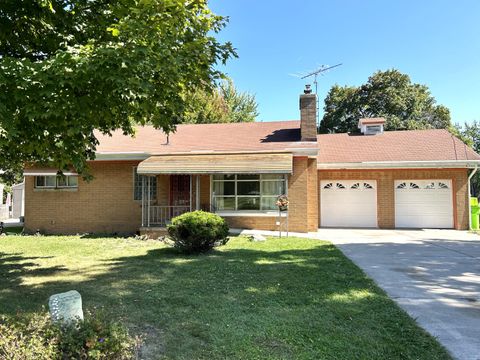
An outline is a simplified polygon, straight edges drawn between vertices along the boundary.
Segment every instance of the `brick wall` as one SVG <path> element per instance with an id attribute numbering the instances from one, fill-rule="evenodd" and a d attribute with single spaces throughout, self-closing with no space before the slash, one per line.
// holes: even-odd
<path id="1" fill-rule="evenodd" d="M 90 163 L 92 175 L 96 178 L 88 183 L 79 178 L 78 190 L 46 190 L 34 189 L 34 177 L 27 175 L 25 183 L 25 227 L 27 231 L 32 232 L 39 230 L 46 233 L 61 233 L 66 234 L 90 232 L 103 233 L 132 233 L 138 230 L 141 224 L 141 202 L 133 200 L 133 167 L 137 166 L 138 162 L 94 162 Z"/>
<path id="2" fill-rule="evenodd" d="M 289 211 L 289 231 L 301 232 L 316 231 L 318 226 L 318 198 L 317 193 L 318 189 L 317 182 L 316 160 L 305 157 L 293 157 L 293 174 L 289 176 L 288 183 Z"/>
<path id="3" fill-rule="evenodd" d="M 301 122 L 301 141 L 317 141 L 317 118 L 316 114 L 317 108 L 317 98 L 316 94 L 310 94 L 304 94 L 300 95 L 300 102 L 299 102 Z"/>
<path id="4" fill-rule="evenodd" d="M 453 184 L 455 219 L 455 229 L 468 229 L 468 173 L 467 169 L 387 169 L 383 170 L 322 170 L 318 171 L 318 187 L 321 180 L 377 180 L 377 216 L 379 228 L 395 228 L 394 182 L 395 180 L 410 179 L 451 179 Z M 320 209 L 318 212 L 320 220 Z"/>
<path id="5" fill-rule="evenodd" d="M 78 190 L 46 190 L 34 189 L 34 177 L 30 176 L 26 177 L 25 190 L 25 230 L 34 233 L 37 229 L 45 233 L 69 234 L 89 232 L 98 233 L 133 233 L 139 230 L 141 223 L 141 201 L 133 201 L 133 168 L 139 163 L 129 161 L 105 162 L 90 162 L 93 180 L 88 183 L 79 178 Z M 289 230 L 299 232 L 316 231 L 318 223 L 318 193 L 316 160 L 305 157 L 293 157 L 293 174 L 288 177 L 288 193 L 290 202 L 289 215 Z M 231 227 L 253 229 L 276 230 L 276 216 L 240 216 L 226 218 Z M 168 175 L 159 175 L 157 179 L 157 198 L 154 203 L 161 205 L 168 205 L 170 184 Z M 200 202 L 202 207 L 210 206 L 210 175 L 200 175 Z M 193 177 L 193 187 L 195 191 L 195 177 Z M 195 193 L 192 198 L 195 202 Z"/>

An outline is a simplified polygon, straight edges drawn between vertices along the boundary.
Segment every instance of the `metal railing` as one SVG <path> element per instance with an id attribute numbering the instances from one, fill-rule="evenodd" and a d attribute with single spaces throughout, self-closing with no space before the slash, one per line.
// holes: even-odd
<path id="1" fill-rule="evenodd" d="M 147 208 L 149 208 L 149 218 L 147 221 L 148 226 L 152 226 L 165 227 L 169 222 L 170 224 L 171 219 L 182 214 L 190 211 L 190 206 L 183 206 L 185 205 L 177 206 L 163 206 L 151 205 Z"/>

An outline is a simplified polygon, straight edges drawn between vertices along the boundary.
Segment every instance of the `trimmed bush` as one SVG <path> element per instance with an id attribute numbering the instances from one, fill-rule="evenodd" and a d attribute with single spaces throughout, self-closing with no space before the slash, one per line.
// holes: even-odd
<path id="1" fill-rule="evenodd" d="M 202 211 L 195 211 L 186 213 L 172 219 L 171 224 L 167 226 L 168 233 L 173 242 L 175 248 L 182 252 L 189 253 L 199 253 L 211 250 L 214 246 L 227 244 L 228 238 L 228 233 L 229 229 L 225 220 L 219 216 L 215 214 Z"/>
<path id="2" fill-rule="evenodd" d="M 52 322 L 48 313 L 44 312 L 31 315 L 17 315 L 13 317 L 0 317 L 0 359 L 7 359 L 104 359 L 130 359 L 135 358 L 135 353 L 140 341 L 129 336 L 127 329 L 119 323 L 111 320 L 103 313 L 86 311 L 85 320 L 63 327 Z"/>

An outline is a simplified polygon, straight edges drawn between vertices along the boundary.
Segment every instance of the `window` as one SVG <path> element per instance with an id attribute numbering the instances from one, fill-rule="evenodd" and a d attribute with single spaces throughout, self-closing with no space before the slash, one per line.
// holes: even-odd
<path id="1" fill-rule="evenodd" d="M 268 174 L 254 174 L 223 175 L 213 175 L 212 186 L 212 191 L 213 203 L 216 210 L 223 211 L 250 210 L 277 210 L 275 203 L 278 196 L 286 194 L 286 181 L 284 175 Z"/>
<path id="2" fill-rule="evenodd" d="M 137 174 L 137 169 L 135 166 L 134 171 L 134 200 L 142 200 L 142 181 L 145 177 L 145 186 L 147 186 L 146 176 Z M 151 176 L 150 179 L 150 198 L 151 200 L 156 199 L 157 191 L 157 179 L 155 176 Z"/>
<path id="3" fill-rule="evenodd" d="M 373 189 L 373 186 L 372 185 L 368 183 L 364 183 L 364 189 Z"/>
<path id="4" fill-rule="evenodd" d="M 420 187 L 415 183 L 410 183 L 410 184 L 409 188 L 412 189 L 420 189 Z"/>
<path id="5" fill-rule="evenodd" d="M 407 185 L 405 182 L 400 183 L 397 187 L 397 189 L 406 189 Z"/>
<path id="6" fill-rule="evenodd" d="M 45 175 L 43 176 L 35 176 L 35 188 L 44 189 L 72 188 L 78 188 L 78 176 L 68 175 L 70 176 Z"/>

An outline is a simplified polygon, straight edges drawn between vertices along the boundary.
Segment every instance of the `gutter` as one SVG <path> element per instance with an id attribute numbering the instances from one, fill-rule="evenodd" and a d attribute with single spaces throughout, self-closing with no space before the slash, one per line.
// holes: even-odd
<path id="1" fill-rule="evenodd" d="M 378 169 L 401 168 L 475 168 L 480 164 L 480 160 L 461 160 L 457 161 L 453 160 L 439 161 L 388 161 L 368 162 L 334 163 L 323 163 L 319 162 L 317 165 L 317 169 L 321 170 L 334 169 Z"/>
<path id="2" fill-rule="evenodd" d="M 469 194 L 468 200 L 469 218 L 469 230 L 473 229 L 472 228 L 472 224 L 471 203 L 470 199 L 471 197 L 471 180 L 473 176 L 474 176 L 478 169 L 478 165 L 476 164 L 473 170 L 468 177 L 468 196 Z"/>

